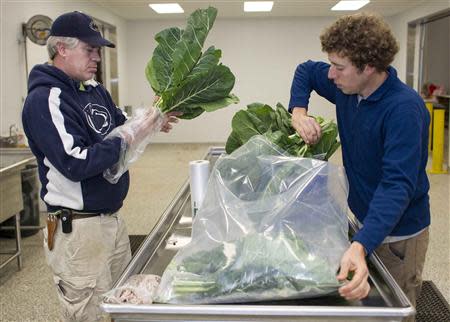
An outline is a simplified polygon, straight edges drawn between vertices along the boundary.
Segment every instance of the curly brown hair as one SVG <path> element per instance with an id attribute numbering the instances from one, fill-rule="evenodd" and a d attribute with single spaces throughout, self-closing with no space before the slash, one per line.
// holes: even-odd
<path id="1" fill-rule="evenodd" d="M 385 71 L 393 60 L 395 55 L 399 49 L 397 42 L 386 22 L 380 17 L 374 14 L 362 13 L 344 16 L 340 18 L 324 31 L 320 36 L 322 51 L 329 53 L 335 53 L 341 56 L 346 57 L 361 71 L 367 65 L 375 67 L 377 71 Z"/>

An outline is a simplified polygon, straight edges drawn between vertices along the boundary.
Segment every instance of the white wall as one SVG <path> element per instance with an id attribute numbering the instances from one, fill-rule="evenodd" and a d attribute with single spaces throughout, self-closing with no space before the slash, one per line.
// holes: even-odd
<path id="1" fill-rule="evenodd" d="M 158 134 L 154 142 L 225 142 L 230 132 L 232 117 L 237 110 L 252 102 L 259 101 L 274 106 L 278 101 L 287 106 L 292 78 L 296 65 L 308 59 L 326 60 L 326 55 L 320 51 L 319 33 L 336 19 L 332 17 L 315 17 L 259 19 L 223 19 L 219 16 L 204 46 L 213 45 L 223 50 L 222 62 L 230 67 L 236 77 L 236 83 L 233 92 L 241 98 L 241 103 L 213 113 L 205 113 L 197 119 L 188 121 L 182 120 L 170 134 Z M 21 24 L 36 14 L 45 14 L 53 19 L 63 12 L 74 10 L 82 10 L 117 27 L 120 87 L 120 105 L 150 105 L 153 94 L 144 74 L 145 66 L 153 51 L 156 44 L 153 38 L 156 33 L 169 26 L 185 27 L 185 20 L 157 21 L 125 21 L 110 13 L 106 9 L 83 2 L 72 2 L 68 0 L 61 0 L 56 2 L 41 1 L 13 2 L 2 2 L 0 15 L 1 19 L 0 96 L 1 135 L 6 135 L 10 124 L 15 123 L 21 126 L 20 113 L 26 92 L 23 44 L 19 44 L 21 37 Z M 405 81 L 407 25 L 408 22 L 449 7 L 445 2 L 432 2 L 387 19 L 400 43 L 400 50 L 393 64 L 397 68 L 399 77 Z M 334 110 L 331 104 L 313 94 L 310 105 L 312 113 L 334 118 Z M 30 44 L 29 49 L 30 70 L 33 63 L 42 62 L 47 59 L 45 48 Z"/>
<path id="2" fill-rule="evenodd" d="M 81 10 L 101 20 L 109 23 L 117 27 L 120 84 L 126 84 L 126 53 L 125 20 L 110 13 L 105 8 L 83 1 L 58 0 L 60 1 L 15 1 L 1 2 L 0 16 L 1 20 L 0 39 L 0 68 L 1 72 L 0 81 L 0 114 L 1 118 L 0 129 L 0 135 L 8 135 L 9 125 L 16 124 L 22 129 L 21 112 L 26 92 L 25 60 L 23 39 L 21 29 L 22 23 L 27 22 L 29 18 L 37 14 L 49 16 L 53 20 L 62 13 L 75 10 Z M 27 40 L 27 48 L 30 71 L 34 64 L 45 62 L 48 58 L 45 46 L 38 46 Z M 124 101 L 125 93 L 122 89 L 119 100 Z"/>
<path id="3" fill-rule="evenodd" d="M 196 119 L 188 121 L 181 121 L 170 134 L 160 134 L 155 138 L 155 142 L 225 142 L 231 130 L 231 119 L 235 112 L 249 103 L 257 101 L 273 105 L 278 101 L 287 106 L 289 99 L 289 92 L 293 74 L 296 66 L 307 59 L 326 60 L 326 55 L 320 51 L 319 33 L 336 19 L 332 17 L 316 17 L 257 19 L 221 19 L 219 15 L 205 45 L 214 45 L 222 50 L 223 54 L 222 62 L 230 67 L 236 77 L 236 83 L 233 92 L 241 99 L 241 103 L 213 113 L 205 113 Z M 144 69 L 156 45 L 153 38 L 156 33 L 165 28 L 172 26 L 184 27 L 185 21 L 174 20 L 170 21 L 136 21 L 127 23 L 128 52 L 127 56 L 129 60 L 128 69 L 130 77 L 126 87 L 127 95 L 126 103 L 134 107 L 151 104 L 153 93 L 145 77 Z M 397 16 L 386 18 L 400 44 L 400 50 L 393 63 L 398 72 L 399 79 L 406 80 L 406 62 L 407 22 L 444 9 L 449 6 L 443 2 L 436 2 L 417 7 Z M 310 105 L 312 113 L 335 119 L 334 108 L 326 101 L 313 93 Z"/>
<path id="4" fill-rule="evenodd" d="M 182 120 L 170 134 L 160 134 L 155 138 L 155 142 L 225 142 L 231 130 L 231 119 L 235 112 L 246 105 L 256 101 L 266 103 L 272 106 L 279 102 L 287 106 L 289 99 L 291 82 L 296 66 L 307 59 L 326 60 L 326 56 L 320 49 L 319 35 L 323 28 L 330 24 L 335 18 L 313 17 L 273 19 L 222 19 L 218 17 L 207 39 L 205 46 L 213 45 L 222 50 L 222 63 L 230 67 L 236 78 L 235 86 L 233 91 L 240 99 L 242 103 L 211 113 L 204 113 L 195 120 Z M 184 27 L 185 21 L 174 20 L 172 21 L 140 21 L 127 23 L 128 53 L 127 51 L 129 80 L 126 86 L 127 96 L 126 103 L 135 107 L 143 104 L 148 105 L 152 102 L 153 92 L 143 72 L 156 44 L 153 38 L 155 34 L 165 28 L 172 26 Z M 310 106 L 313 113 L 335 119 L 334 108 L 328 102 L 314 94 Z"/>

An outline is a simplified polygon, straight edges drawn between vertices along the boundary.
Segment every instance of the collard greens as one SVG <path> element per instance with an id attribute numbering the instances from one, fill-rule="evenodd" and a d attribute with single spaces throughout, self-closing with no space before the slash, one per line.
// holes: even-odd
<path id="1" fill-rule="evenodd" d="M 235 82 L 235 77 L 229 68 L 219 63 L 222 51 L 212 46 L 202 53 L 203 46 L 209 32 L 212 28 L 217 15 L 217 9 L 210 7 L 206 9 L 199 9 L 192 13 L 188 19 L 186 28 L 183 30 L 177 27 L 168 28 L 156 34 L 155 39 L 158 44 L 145 70 L 146 76 L 155 94 L 159 99 L 156 105 L 163 113 L 173 111 L 183 112 L 181 118 L 190 119 L 197 117 L 205 111 L 210 112 L 240 101 L 235 95 L 230 94 Z"/>
<path id="2" fill-rule="evenodd" d="M 325 120 L 321 117 L 315 117 L 322 129 L 322 136 L 318 143 L 314 145 L 307 145 L 291 125 L 291 116 L 283 106 L 282 104 L 278 103 L 275 110 L 269 105 L 260 103 L 253 103 L 247 106 L 247 110 L 241 110 L 236 113 L 232 120 L 232 131 L 226 143 L 226 151 L 228 155 L 245 143 L 252 137 L 260 134 L 264 135 L 272 142 L 291 155 L 298 157 L 314 157 L 323 160 L 328 160 L 331 156 L 338 148 L 340 144 L 337 140 L 338 131 L 337 126 L 334 122 Z"/>
<path id="3" fill-rule="evenodd" d="M 186 295 L 186 302 L 200 302 L 205 298 L 210 300 L 228 296 L 229 301 L 233 299 L 233 293 L 242 300 L 246 293 L 260 292 L 261 296 L 268 296 L 272 293 L 275 299 L 277 294 L 287 296 L 313 290 L 320 290 L 325 293 L 335 290 L 339 285 L 335 273 L 331 269 L 329 264 L 321 258 L 310 253 L 300 239 L 293 233 L 281 232 L 278 236 L 272 238 L 259 234 L 251 234 L 236 241 L 222 244 L 211 250 L 199 252 L 184 259 L 182 263 L 175 268 L 178 272 L 173 281 L 173 296 L 178 297 L 178 301 L 183 301 L 183 296 Z M 304 267 L 302 271 L 303 275 L 298 274 L 300 264 Z"/>

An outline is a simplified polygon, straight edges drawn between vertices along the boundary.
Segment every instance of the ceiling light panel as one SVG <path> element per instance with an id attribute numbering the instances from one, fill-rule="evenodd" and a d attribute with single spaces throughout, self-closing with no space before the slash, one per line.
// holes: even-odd
<path id="1" fill-rule="evenodd" d="M 247 12 L 270 12 L 272 9 L 273 5 L 273 1 L 245 1 L 244 4 L 244 11 Z"/>
<path id="2" fill-rule="evenodd" d="M 149 5 L 153 10 L 159 14 L 179 13 L 183 13 L 184 11 L 182 7 L 177 3 L 165 3 L 161 4 L 149 4 Z"/>
<path id="3" fill-rule="evenodd" d="M 357 10 L 363 7 L 369 3 L 371 1 L 367 0 L 343 0 L 339 2 L 335 5 L 335 6 L 331 8 L 331 10 L 336 11 L 352 11 Z"/>

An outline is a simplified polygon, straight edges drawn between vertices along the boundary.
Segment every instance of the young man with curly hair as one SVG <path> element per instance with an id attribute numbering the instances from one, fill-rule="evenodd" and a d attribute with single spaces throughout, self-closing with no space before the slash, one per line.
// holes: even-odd
<path id="1" fill-rule="evenodd" d="M 347 299 L 362 299 L 369 293 L 368 270 L 365 258 L 375 251 L 411 301 L 415 303 L 421 287 L 421 278 L 428 242 L 428 227 L 430 223 L 429 184 L 425 169 L 428 157 L 428 131 L 430 118 L 422 99 L 416 92 L 398 79 L 396 71 L 390 64 L 398 50 L 398 45 L 389 27 L 380 17 L 368 14 L 358 14 L 342 17 L 325 30 L 320 37 L 323 51 L 327 53 L 330 63 L 307 61 L 297 67 L 292 85 L 289 109 L 292 114 L 292 125 L 308 144 L 315 144 L 321 136 L 320 127 L 314 119 L 308 116 L 309 97 L 312 90 L 335 104 L 344 164 L 349 183 L 348 204 L 360 223 L 360 229 L 353 237 L 351 245 L 342 258 L 339 279 L 344 281 L 349 271 L 354 271 L 354 278 L 339 289 L 340 294 Z"/>

